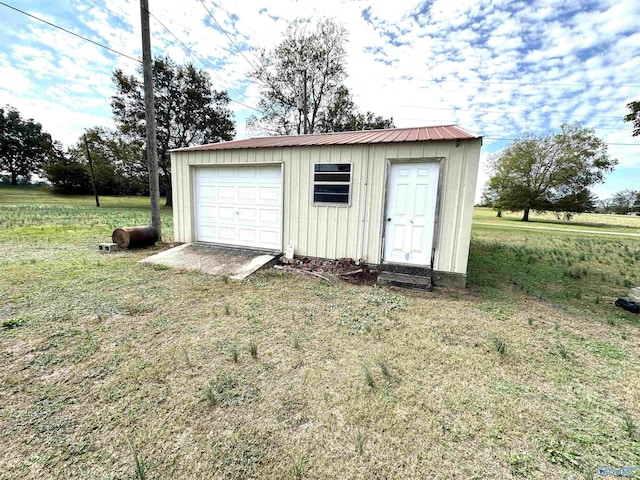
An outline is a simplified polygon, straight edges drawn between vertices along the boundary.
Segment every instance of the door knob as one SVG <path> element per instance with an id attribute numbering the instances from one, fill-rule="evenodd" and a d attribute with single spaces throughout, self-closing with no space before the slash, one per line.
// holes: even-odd
<path id="1" fill-rule="evenodd" d="M 387 221 L 390 222 L 391 220 L 390 216 L 388 219 L 387 217 Z"/>

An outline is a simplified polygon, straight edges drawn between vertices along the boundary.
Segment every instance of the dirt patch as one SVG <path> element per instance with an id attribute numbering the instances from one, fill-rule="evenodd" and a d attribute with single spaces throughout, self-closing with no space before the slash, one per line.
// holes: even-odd
<path id="1" fill-rule="evenodd" d="M 274 266 L 276 269 L 310 275 L 318 277 L 328 281 L 342 281 L 353 284 L 362 285 L 375 285 L 379 272 L 364 265 L 357 265 L 353 259 L 349 258 L 343 258 L 332 260 L 304 257 L 300 258 L 288 259 L 283 256 L 280 260 L 279 264 Z"/>

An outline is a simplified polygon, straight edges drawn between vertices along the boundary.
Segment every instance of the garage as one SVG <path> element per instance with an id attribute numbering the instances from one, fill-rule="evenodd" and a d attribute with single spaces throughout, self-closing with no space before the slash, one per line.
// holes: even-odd
<path id="1" fill-rule="evenodd" d="M 194 168 L 194 183 L 195 189 L 194 202 L 195 240 L 201 242 L 278 251 L 282 249 L 282 178 L 280 165 L 272 165 L 264 166 L 211 166 Z"/>
<path id="2" fill-rule="evenodd" d="M 178 242 L 203 242 L 280 252 L 286 249 L 298 258 L 340 259 L 345 258 L 379 269 L 381 283 L 408 284 L 424 288 L 427 284 L 465 286 L 475 192 L 482 138 L 455 125 L 284 136 L 258 137 L 183 148 L 171 151 L 172 185 L 174 196 L 174 239 Z"/>

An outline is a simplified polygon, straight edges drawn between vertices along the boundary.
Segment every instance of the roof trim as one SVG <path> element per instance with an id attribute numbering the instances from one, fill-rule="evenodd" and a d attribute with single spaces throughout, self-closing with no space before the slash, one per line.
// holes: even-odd
<path id="1" fill-rule="evenodd" d="M 479 139 L 483 138 L 455 125 L 443 125 L 438 126 L 417 127 L 339 132 L 316 134 L 258 137 L 173 149 L 169 152 L 207 151 L 218 150 L 251 149 L 308 146 L 347 145 L 380 144 L 433 141 Z"/>

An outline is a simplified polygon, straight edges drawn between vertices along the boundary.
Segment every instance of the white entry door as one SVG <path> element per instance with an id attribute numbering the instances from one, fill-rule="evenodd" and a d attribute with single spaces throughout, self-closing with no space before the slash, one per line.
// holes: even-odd
<path id="1" fill-rule="evenodd" d="M 433 239 L 439 170 L 439 163 L 435 162 L 416 163 L 412 162 L 391 163 L 389 177 L 385 220 L 386 224 L 384 244 L 384 261 L 394 263 L 404 263 L 416 265 L 430 265 Z"/>
<path id="2" fill-rule="evenodd" d="M 273 166 L 231 166 L 197 167 L 194 172 L 195 190 L 194 194 L 195 230 L 196 241 L 281 251 L 282 209 L 281 165 Z"/>

